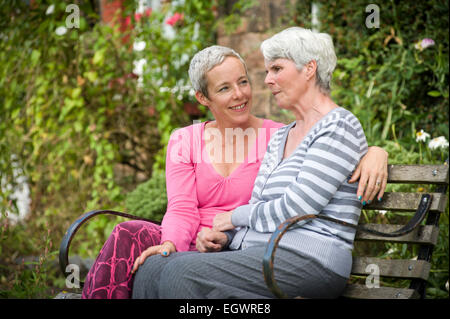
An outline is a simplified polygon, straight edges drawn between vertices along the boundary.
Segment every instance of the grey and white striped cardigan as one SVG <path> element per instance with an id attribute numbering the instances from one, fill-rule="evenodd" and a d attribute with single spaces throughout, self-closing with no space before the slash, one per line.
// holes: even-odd
<path id="1" fill-rule="evenodd" d="M 331 111 L 314 125 L 293 153 L 287 158 L 283 160 L 284 148 L 289 131 L 296 122 L 281 128 L 272 136 L 256 179 L 249 204 L 236 208 L 232 215 L 232 223 L 239 227 L 229 246 L 230 249 L 244 249 L 255 245 L 266 244 L 276 227 L 290 217 L 308 214 L 322 214 L 354 224 L 358 223 L 362 205 L 356 197 L 357 184 L 348 184 L 347 182 L 359 161 L 368 149 L 363 129 L 359 121 L 350 111 L 340 107 Z M 318 219 L 313 219 L 290 229 L 280 241 L 279 247 L 296 251 L 301 255 L 317 259 L 323 266 L 347 278 L 350 274 L 352 260 L 351 255 L 355 233 L 354 229 Z"/>

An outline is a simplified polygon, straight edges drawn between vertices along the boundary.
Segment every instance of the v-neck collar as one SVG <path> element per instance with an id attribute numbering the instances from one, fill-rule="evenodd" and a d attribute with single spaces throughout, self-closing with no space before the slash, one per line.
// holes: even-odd
<path id="1" fill-rule="evenodd" d="M 256 136 L 255 142 L 251 149 L 251 150 L 248 151 L 247 155 L 244 159 L 244 161 L 231 172 L 228 176 L 224 176 L 219 173 L 214 166 L 211 161 L 207 152 L 204 152 L 204 156 L 207 157 L 208 161 L 207 162 L 204 158 L 203 160 L 211 169 L 216 175 L 225 180 L 228 179 L 244 166 L 248 161 L 249 154 L 251 154 L 251 152 L 255 152 L 255 154 L 257 154 L 257 150 L 255 150 L 259 144 L 259 140 L 261 137 L 257 132 L 257 138 Z M 205 147 L 206 147 L 204 139 L 205 126 L 210 121 L 206 121 L 202 123 L 201 132 L 201 144 L 202 154 Z M 263 122 L 261 128 L 265 129 L 267 124 L 267 120 L 263 118 Z M 256 161 L 258 160 L 256 157 Z"/>
<path id="2" fill-rule="evenodd" d="M 287 157 L 283 159 L 283 157 L 289 132 L 296 124 L 296 120 L 291 123 L 287 125 L 286 129 L 283 134 L 278 152 L 277 165 L 284 162 L 288 161 L 297 150 L 307 139 L 307 138 L 314 130 L 319 124 L 338 110 L 342 110 L 342 107 L 336 107 L 330 111 L 317 121 L 309 130 L 302 140 L 296 147 L 294 151 Z"/>

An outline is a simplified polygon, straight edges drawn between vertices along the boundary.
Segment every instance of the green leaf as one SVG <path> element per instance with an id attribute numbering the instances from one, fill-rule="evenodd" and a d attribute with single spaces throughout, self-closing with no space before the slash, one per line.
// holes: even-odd
<path id="1" fill-rule="evenodd" d="M 78 88 L 73 89 L 71 95 L 72 99 L 76 99 L 80 96 L 82 89 L 80 87 L 76 87 Z"/>
<path id="2" fill-rule="evenodd" d="M 95 52 L 95 53 L 92 61 L 94 65 L 99 65 L 99 66 L 103 65 L 104 61 L 104 57 L 106 49 L 102 49 Z"/>
<path id="3" fill-rule="evenodd" d="M 88 71 L 83 74 L 86 79 L 87 77 L 89 81 L 94 82 L 96 79 L 97 81 L 97 73 L 94 71 Z"/>
<path id="4" fill-rule="evenodd" d="M 12 119 L 15 119 L 17 117 L 21 110 L 20 108 L 15 108 L 17 109 L 14 109 L 11 115 Z"/>
<path id="5" fill-rule="evenodd" d="M 80 122 L 76 121 L 75 123 L 74 121 L 74 128 L 76 132 L 81 132 L 83 128 L 83 126 Z"/>
<path id="6" fill-rule="evenodd" d="M 427 92 L 428 95 L 433 97 L 437 97 L 441 96 L 441 93 L 438 91 L 434 91 L 436 90 Z"/>
<path id="7" fill-rule="evenodd" d="M 41 53 L 39 51 L 35 50 L 33 50 L 31 56 L 31 61 L 33 65 L 36 65 L 39 59 L 40 59 Z"/>

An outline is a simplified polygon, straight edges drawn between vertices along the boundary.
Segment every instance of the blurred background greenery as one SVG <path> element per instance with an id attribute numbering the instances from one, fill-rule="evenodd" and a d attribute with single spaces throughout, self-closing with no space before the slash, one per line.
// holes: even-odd
<path id="1" fill-rule="evenodd" d="M 259 1 L 159 1 L 158 9 L 139 11 L 138 1 L 123 1 L 122 23 L 117 29 L 100 22 L 98 1 L 75 1 L 81 12 L 79 28 L 64 28 L 68 14 L 66 2 L 7 0 L 0 4 L 0 163 L 0 298 L 50 298 L 64 287 L 64 279 L 54 266 L 61 237 L 71 223 L 84 212 L 95 209 L 110 209 L 124 211 L 153 219 L 161 219 L 167 203 L 164 174 L 166 145 L 172 129 L 191 124 L 193 120 L 204 120 L 211 115 L 195 101 L 189 86 L 187 71 L 190 59 L 195 52 L 217 41 L 217 27 L 221 25 L 232 31 L 240 26 L 240 18 Z M 280 27 L 268 31 L 275 32 L 292 24 L 312 28 L 312 3 L 319 8 L 319 30 L 332 34 L 338 58 L 334 79 L 332 96 L 337 103 L 352 110 L 362 122 L 369 144 L 381 146 L 389 151 L 389 163 L 442 163 L 448 156 L 448 85 L 449 61 L 448 1 L 433 0 L 420 2 L 383 1 L 379 28 L 370 29 L 365 26 L 368 2 L 359 0 L 331 2 L 319 1 L 285 1 L 290 13 L 281 17 Z M 81 229 L 74 240 L 71 251 L 83 257 L 95 258 L 102 244 L 120 218 L 98 217 Z M 444 286 L 448 278 L 448 206 L 441 219 L 441 231 L 438 246 L 435 251 L 428 293 L 429 298 L 449 298 Z M 21 207 L 16 194 L 27 185 L 30 199 L 28 213 L 17 221 Z M 402 247 L 387 244 L 385 248 L 393 256 L 414 257 Z M 391 220 L 399 217 L 367 211 L 366 218 Z M 222 7 L 231 7 L 228 15 L 217 16 Z M 439 137 L 435 144 L 429 145 L 431 139 Z M 39 256 L 30 260 L 25 256 Z"/>

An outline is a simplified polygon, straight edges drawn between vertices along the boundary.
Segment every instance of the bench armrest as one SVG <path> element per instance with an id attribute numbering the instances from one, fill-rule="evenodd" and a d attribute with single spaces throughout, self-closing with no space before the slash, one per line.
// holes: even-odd
<path id="1" fill-rule="evenodd" d="M 293 225 L 304 220 L 317 218 L 322 219 L 346 226 L 356 229 L 356 230 L 386 237 L 392 237 L 401 236 L 414 230 L 423 220 L 431 205 L 432 195 L 428 194 L 423 194 L 418 207 L 413 217 L 402 228 L 390 233 L 386 233 L 366 228 L 362 225 L 355 225 L 338 220 L 327 216 L 311 214 L 310 215 L 296 216 L 288 219 L 278 226 L 269 240 L 263 259 L 263 273 L 266 284 L 275 296 L 279 298 L 289 298 L 279 288 L 276 283 L 274 277 L 274 264 L 275 252 L 278 246 L 278 244 L 285 232 Z"/>
<path id="2" fill-rule="evenodd" d="M 69 256 L 68 258 L 70 244 L 75 234 L 82 225 L 90 219 L 98 215 L 105 214 L 109 214 L 119 216 L 136 220 L 141 220 L 151 222 L 158 225 L 161 223 L 159 221 L 155 221 L 125 213 L 109 210 L 96 210 L 85 213 L 81 216 L 73 223 L 71 225 L 66 232 L 62 240 L 60 245 L 59 256 L 59 261 L 60 269 L 65 277 L 71 273 L 65 271 L 69 263 Z M 83 282 L 80 281 L 80 286 L 83 286 Z"/>

